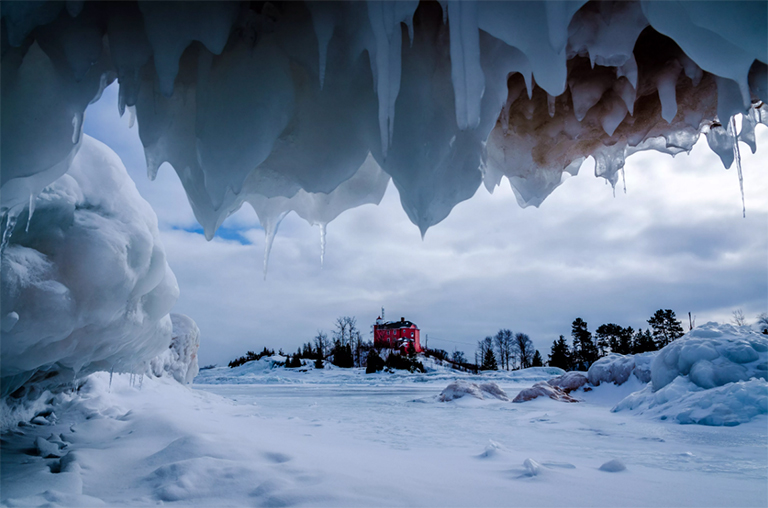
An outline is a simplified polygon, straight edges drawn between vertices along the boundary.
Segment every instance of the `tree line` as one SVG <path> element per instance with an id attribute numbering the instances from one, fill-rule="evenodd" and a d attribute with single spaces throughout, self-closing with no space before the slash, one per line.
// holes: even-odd
<path id="1" fill-rule="evenodd" d="M 560 335 L 552 344 L 547 365 L 568 370 L 577 370 L 586 371 L 596 361 L 609 353 L 634 354 L 658 350 L 685 334 L 681 323 L 670 309 L 658 309 L 648 321 L 649 328 L 635 330 L 631 327 L 625 327 L 612 323 L 600 325 L 595 331 L 594 335 L 589 331 L 587 323 L 579 317 L 572 322 L 571 337 L 573 343 L 570 347 L 564 336 Z"/>

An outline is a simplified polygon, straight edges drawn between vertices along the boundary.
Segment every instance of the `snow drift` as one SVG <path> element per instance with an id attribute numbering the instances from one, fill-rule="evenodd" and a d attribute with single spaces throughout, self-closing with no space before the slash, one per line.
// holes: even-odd
<path id="1" fill-rule="evenodd" d="M 121 372 L 143 372 L 147 361 L 167 349 L 171 339 L 172 324 L 168 313 L 178 297 L 178 287 L 159 239 L 156 216 L 148 203 L 141 198 L 117 155 L 100 142 L 84 136 L 67 172 L 39 194 L 16 223 L 9 222 L 9 240 L 2 254 L 2 397 L 33 397 L 43 390 L 98 370 Z"/>
<path id="2" fill-rule="evenodd" d="M 748 327 L 738 327 L 710 322 L 693 330 L 681 338 L 676 340 L 661 350 L 651 363 L 651 380 L 646 388 L 627 397 L 614 407 L 612 411 L 633 410 L 684 423 L 696 423 L 708 425 L 735 425 L 746 422 L 758 415 L 768 414 L 768 336 L 756 332 Z"/>
<path id="3" fill-rule="evenodd" d="M 173 327 L 171 342 L 168 349 L 150 361 L 148 373 L 157 377 L 169 375 L 182 384 L 190 384 L 199 372 L 197 353 L 200 343 L 200 333 L 197 324 L 188 316 L 180 314 L 170 314 Z"/>
<path id="4" fill-rule="evenodd" d="M 282 214 L 298 209 L 309 222 L 324 224 L 346 208 L 377 200 L 389 174 L 398 189 L 404 210 L 422 232 L 445 218 L 456 204 L 471 197 L 482 182 L 490 191 L 507 176 L 521 206 L 537 205 L 560 184 L 564 172 L 575 174 L 587 155 L 596 159 L 596 174 L 615 184 L 628 155 L 647 148 L 673 154 L 689 150 L 702 133 L 727 168 L 738 158 L 737 138 L 755 150 L 754 127 L 768 118 L 761 101 L 768 100 L 766 2 L 580 1 L 570 2 L 72 2 L 2 2 L 2 209 L 10 236 L 13 222 L 32 197 L 63 174 L 77 151 L 85 108 L 116 78 L 120 85 L 120 111 L 135 108 L 150 178 L 166 160 L 172 164 L 209 239 L 227 216 L 248 201 L 273 233 Z M 323 198 L 357 175 L 357 183 L 327 203 Z M 383 172 L 359 169 L 370 156 Z M 743 115 L 741 132 L 737 133 L 734 115 Z M 263 200 L 285 199 L 263 210 Z"/>

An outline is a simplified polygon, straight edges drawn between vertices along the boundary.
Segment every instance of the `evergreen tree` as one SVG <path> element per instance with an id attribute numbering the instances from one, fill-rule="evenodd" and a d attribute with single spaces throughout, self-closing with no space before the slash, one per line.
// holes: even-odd
<path id="1" fill-rule="evenodd" d="M 370 350 L 367 356 L 366 363 L 366 374 L 374 373 L 383 369 L 385 365 L 385 362 L 375 350 Z"/>
<path id="2" fill-rule="evenodd" d="M 539 367 L 543 366 L 543 360 L 539 351 L 535 350 L 532 361 L 531 366 L 534 367 Z"/>
<path id="3" fill-rule="evenodd" d="M 354 361 L 350 344 L 342 344 L 337 342 L 332 352 L 333 357 L 332 364 L 341 368 L 350 368 L 354 366 Z"/>
<path id="4" fill-rule="evenodd" d="M 483 362 L 481 366 L 481 370 L 498 370 L 497 360 L 494 353 L 493 348 L 487 348 L 483 358 Z"/>
<path id="5" fill-rule="evenodd" d="M 638 329 L 633 338 L 632 351 L 633 354 L 643 353 L 650 351 L 654 351 L 658 349 L 656 342 L 654 340 L 650 330 L 646 330 Z"/>
<path id="6" fill-rule="evenodd" d="M 553 341 L 553 342 L 549 356 L 548 365 L 552 367 L 557 367 L 566 370 L 571 370 L 571 353 L 566 340 L 563 335 L 560 335 L 558 340 Z"/>
<path id="7" fill-rule="evenodd" d="M 664 310 L 660 309 L 646 322 L 651 326 L 653 338 L 656 342 L 658 350 L 662 348 L 670 343 L 674 340 L 684 335 L 684 331 L 680 321 L 676 319 L 675 313 L 669 309 Z"/>
<path id="8" fill-rule="evenodd" d="M 599 352 L 593 341 L 591 332 L 589 332 L 587 323 L 580 318 L 576 318 L 572 324 L 573 351 L 574 367 L 578 370 L 582 370 L 586 371 L 599 357 Z"/>
<path id="9" fill-rule="evenodd" d="M 596 329 L 595 336 L 597 340 L 597 344 L 601 357 L 610 352 L 621 354 L 631 354 L 632 350 L 632 339 L 634 331 L 631 327 L 625 328 L 612 323 L 602 325 Z"/>
<path id="10" fill-rule="evenodd" d="M 314 365 L 315 369 L 323 369 L 324 367 L 323 360 L 321 359 L 323 358 L 318 356 L 315 361 Z"/>
<path id="11" fill-rule="evenodd" d="M 460 363 L 458 364 L 466 363 L 466 359 L 463 351 L 458 350 L 454 350 L 452 354 L 452 358 L 451 358 L 454 363 Z"/>

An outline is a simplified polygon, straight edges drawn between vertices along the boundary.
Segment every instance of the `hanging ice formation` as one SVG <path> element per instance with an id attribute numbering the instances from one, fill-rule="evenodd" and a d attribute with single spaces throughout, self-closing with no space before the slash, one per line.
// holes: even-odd
<path id="1" fill-rule="evenodd" d="M 119 80 L 119 112 L 134 106 L 150 178 L 166 160 L 173 166 L 209 239 L 224 219 L 248 201 L 274 234 L 284 213 L 294 210 L 311 223 L 323 225 L 345 209 L 365 203 L 377 203 L 391 176 L 408 217 L 423 231 L 444 219 L 457 203 L 472 196 L 482 182 L 490 192 L 506 176 L 522 206 L 539 205 L 561 182 L 563 172 L 575 174 L 587 156 L 596 158 L 596 174 L 614 185 L 628 155 L 648 148 L 672 154 L 689 150 L 702 133 L 727 168 L 732 164 L 738 139 L 755 151 L 754 127 L 768 119 L 767 3 L 763 2 L 669 1 L 576 1 L 528 2 L 4 2 L 2 6 L 2 183 L 3 245 L 29 199 L 66 172 L 81 143 L 82 113 L 110 81 Z M 741 133 L 728 129 L 734 115 L 743 115 Z"/>

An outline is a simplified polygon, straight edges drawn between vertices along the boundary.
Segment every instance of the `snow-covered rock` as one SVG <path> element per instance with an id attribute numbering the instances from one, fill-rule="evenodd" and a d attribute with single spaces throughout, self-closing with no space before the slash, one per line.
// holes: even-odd
<path id="1" fill-rule="evenodd" d="M 746 422 L 759 415 L 768 414 L 768 337 L 748 328 L 710 322 L 697 328 L 663 348 L 654 359 L 651 366 L 651 383 L 645 388 L 628 396 L 614 407 L 612 411 L 631 410 L 683 423 L 695 423 L 707 425 L 735 425 Z"/>
<path id="2" fill-rule="evenodd" d="M 546 381 L 549 385 L 558 388 L 564 392 L 569 393 L 582 387 L 588 382 L 587 376 L 582 372 L 574 371 L 570 371 Z"/>
<path id="3" fill-rule="evenodd" d="M 190 384 L 199 372 L 197 353 L 200 343 L 200 333 L 197 324 L 188 316 L 181 314 L 170 314 L 173 326 L 171 343 L 168 349 L 150 361 L 148 373 L 157 377 L 165 375 L 170 375 L 179 382 L 183 384 Z"/>
<path id="4" fill-rule="evenodd" d="M 650 365 L 658 352 L 650 352 L 633 355 L 623 355 L 611 353 L 600 359 L 591 366 L 587 374 L 588 380 L 591 385 L 598 386 L 604 382 L 620 385 L 626 382 L 629 378 L 629 376 L 634 374 L 640 381 L 646 383 L 651 380 Z"/>
<path id="5" fill-rule="evenodd" d="M 499 400 L 508 401 L 510 400 L 506 393 L 494 382 L 489 382 L 478 384 L 469 382 L 462 380 L 458 380 L 451 383 L 442 391 L 438 397 L 438 401 L 445 402 L 455 400 L 470 395 L 478 399 L 494 398 Z"/>
<path id="6" fill-rule="evenodd" d="M 512 402 L 518 403 L 532 400 L 539 397 L 548 397 L 554 400 L 566 402 L 580 402 L 576 399 L 567 394 L 564 390 L 556 386 L 552 386 L 546 382 L 538 382 L 531 387 L 521 390 Z"/>
<path id="7" fill-rule="evenodd" d="M 149 360 L 169 347 L 172 325 L 168 313 L 178 297 L 177 282 L 167 263 L 159 235 L 155 213 L 139 194 L 118 156 L 101 142 L 85 136 L 68 172 L 31 199 L 32 209 L 22 214 L 6 233 L 7 244 L 2 253 L 2 358 L 2 397 L 14 393 L 15 398 L 38 395 L 42 389 L 57 386 L 97 370 L 142 372 Z"/>
<path id="8" fill-rule="evenodd" d="M 599 469 L 600 471 L 609 472 L 620 472 L 626 470 L 626 466 L 621 460 L 617 459 L 613 459 L 601 465 Z"/>

